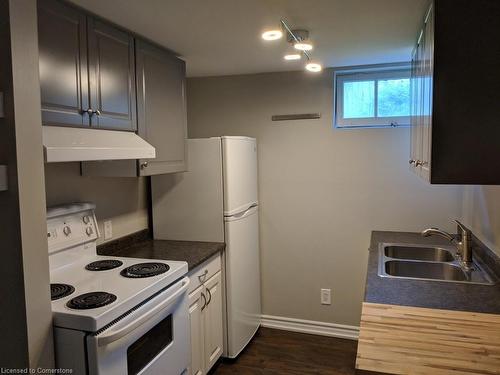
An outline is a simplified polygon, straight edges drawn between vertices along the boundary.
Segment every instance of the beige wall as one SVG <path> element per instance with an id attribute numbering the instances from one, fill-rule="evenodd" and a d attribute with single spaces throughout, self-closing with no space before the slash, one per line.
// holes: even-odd
<path id="1" fill-rule="evenodd" d="M 495 251 L 500 256 L 500 186 L 465 186 L 464 193 L 462 219 L 465 224 L 489 247 Z"/>
<path id="2" fill-rule="evenodd" d="M 450 221 L 460 215 L 461 191 L 459 187 L 430 186 L 408 171 L 409 129 L 332 130 L 332 71 L 328 70 L 316 76 L 300 72 L 188 79 L 188 124 L 190 137 L 204 137 L 220 135 L 249 135 L 258 139 L 262 282 L 264 314 L 353 325 L 359 324 L 361 302 L 363 298 L 368 246 L 371 230 L 391 230 L 418 231 L 431 225 L 450 230 L 454 229 Z M 283 122 L 270 122 L 271 114 L 322 112 L 322 118 L 318 120 Z M 331 288 L 333 305 L 320 306 L 320 288 Z"/>
<path id="3" fill-rule="evenodd" d="M 39 74 L 38 69 L 37 2 L 30 0 L 9 0 L 14 115 L 15 121 L 15 137 L 17 157 L 17 176 L 22 252 L 24 287 L 24 295 L 21 291 L 17 296 L 24 296 L 25 302 L 29 365 L 33 368 L 41 367 L 51 368 L 54 364 L 52 326 L 52 317 L 49 287 L 50 283 L 45 218 L 44 175 L 43 164 Z M 16 342 L 18 339 L 5 336 L 1 340 Z M 7 252 L 12 251 L 8 243 L 1 247 Z M 10 301 L 2 298 L 4 308 Z M 11 101 L 7 99 L 8 106 Z"/>
<path id="4" fill-rule="evenodd" d="M 113 228 L 113 239 L 147 228 L 148 222 L 146 182 L 145 178 L 80 177 L 80 163 L 53 163 L 45 166 L 47 205 L 50 206 L 73 202 L 80 202 L 87 201 L 97 204 L 96 215 L 98 220 L 101 237 L 98 242 L 103 242 L 104 233 L 103 226 L 103 220 L 112 220 Z"/>

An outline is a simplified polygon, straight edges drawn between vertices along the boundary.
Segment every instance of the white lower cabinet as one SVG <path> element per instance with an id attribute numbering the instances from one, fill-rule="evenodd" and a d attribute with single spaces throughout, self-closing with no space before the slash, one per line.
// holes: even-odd
<path id="1" fill-rule="evenodd" d="M 204 288 L 203 284 L 189 295 L 189 310 L 191 334 L 191 359 L 190 374 L 195 375 L 202 375 L 205 373 L 204 368 L 204 330 L 203 313 L 202 308 L 206 302 L 203 292 Z"/>
<path id="2" fill-rule="evenodd" d="M 205 290 L 207 295 L 207 304 L 203 312 L 204 328 L 205 332 L 204 337 L 204 347 L 205 351 L 204 355 L 205 359 L 205 367 L 207 371 L 211 368 L 222 354 L 223 350 L 223 330 L 222 307 L 221 271 L 219 271 L 205 283 Z"/>
<path id="3" fill-rule="evenodd" d="M 189 275 L 194 284 L 189 294 L 189 309 L 191 333 L 191 362 L 189 374 L 194 375 L 204 375 L 212 368 L 222 354 L 223 350 L 223 322 L 222 305 L 223 299 L 221 265 L 219 256 L 213 260 L 199 267 Z"/>

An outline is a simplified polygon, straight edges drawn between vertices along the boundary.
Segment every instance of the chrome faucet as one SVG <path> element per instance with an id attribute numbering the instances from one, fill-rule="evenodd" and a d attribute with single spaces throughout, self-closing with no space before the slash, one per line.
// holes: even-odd
<path id="1" fill-rule="evenodd" d="M 421 233 L 422 236 L 427 237 L 434 235 L 440 236 L 445 238 L 454 244 L 457 248 L 457 255 L 461 265 L 467 271 L 472 271 L 472 234 L 470 230 L 469 230 L 458 221 L 454 220 L 457 225 L 457 231 L 459 235 L 458 239 L 454 236 L 444 231 L 434 228 L 425 229 Z"/>

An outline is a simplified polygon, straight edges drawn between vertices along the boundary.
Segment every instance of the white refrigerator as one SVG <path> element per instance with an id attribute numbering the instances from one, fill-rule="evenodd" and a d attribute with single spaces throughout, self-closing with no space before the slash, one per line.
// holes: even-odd
<path id="1" fill-rule="evenodd" d="M 225 301 L 224 316 L 224 357 L 235 358 L 249 342 L 259 327 L 261 314 L 260 271 L 257 177 L 257 148 L 255 139 L 246 137 L 224 137 L 187 140 L 188 158 L 188 172 L 153 177 L 151 186 L 152 196 L 154 239 L 162 239 L 225 242 L 224 267 Z"/>

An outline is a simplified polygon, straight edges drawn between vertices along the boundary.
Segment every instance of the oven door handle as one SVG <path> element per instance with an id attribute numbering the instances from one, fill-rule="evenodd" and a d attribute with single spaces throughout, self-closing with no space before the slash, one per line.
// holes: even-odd
<path id="1" fill-rule="evenodd" d="M 190 281 L 188 277 L 184 277 L 181 282 L 182 286 L 173 294 L 159 304 L 147 311 L 147 312 L 123 327 L 115 331 L 111 330 L 103 335 L 99 335 L 95 336 L 98 346 L 104 346 L 108 344 L 118 340 L 126 335 L 144 323 L 152 317 L 160 312 L 175 302 L 179 296 L 185 292 L 188 288 Z"/>

